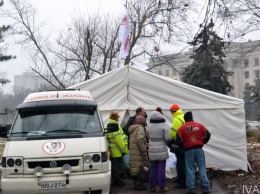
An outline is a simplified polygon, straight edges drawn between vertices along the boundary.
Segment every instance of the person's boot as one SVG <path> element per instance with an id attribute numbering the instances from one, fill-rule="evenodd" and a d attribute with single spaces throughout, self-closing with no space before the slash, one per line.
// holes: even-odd
<path id="1" fill-rule="evenodd" d="M 119 181 L 114 181 L 112 184 L 112 186 L 120 186 L 118 187 L 123 186 L 125 185 L 125 182 L 121 180 L 117 180 Z"/>
<path id="2" fill-rule="evenodd" d="M 178 183 L 173 187 L 176 189 L 186 189 L 186 185 L 184 184 Z"/>
<path id="3" fill-rule="evenodd" d="M 188 194 L 195 194 L 195 189 L 187 189 L 186 192 Z"/>
<path id="4" fill-rule="evenodd" d="M 179 177 L 174 177 L 171 179 L 174 184 L 175 182 L 178 183 L 180 182 L 178 178 Z"/>
<path id="5" fill-rule="evenodd" d="M 203 188 L 203 194 L 208 194 L 212 192 L 211 189 L 207 188 Z"/>
<path id="6" fill-rule="evenodd" d="M 168 192 L 168 188 L 166 187 L 162 188 L 161 189 L 160 187 L 159 192 L 162 193 Z"/>
<path id="7" fill-rule="evenodd" d="M 134 189 L 139 190 L 147 190 L 147 186 L 142 182 L 136 178 L 134 182 Z"/>

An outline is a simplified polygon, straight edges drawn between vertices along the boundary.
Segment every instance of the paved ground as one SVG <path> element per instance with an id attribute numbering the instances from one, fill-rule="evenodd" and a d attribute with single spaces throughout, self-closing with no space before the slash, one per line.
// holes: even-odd
<path id="1" fill-rule="evenodd" d="M 111 194 L 149 194 L 147 193 L 151 194 L 150 191 L 138 191 L 133 189 L 133 180 L 132 180 L 129 178 L 124 178 L 124 180 L 126 183 L 126 185 L 122 187 L 112 187 L 111 190 Z M 229 190 L 225 190 L 221 187 L 219 185 L 216 179 L 212 179 L 212 194 L 231 194 L 233 193 Z M 167 179 L 167 186 L 169 190 L 167 193 L 172 194 L 185 194 L 185 190 L 177 189 L 174 188 L 175 183 L 171 183 L 173 182 L 169 179 Z M 199 179 L 197 182 L 198 187 L 196 191 L 196 194 L 202 194 L 202 190 L 200 188 Z M 159 193 L 158 190 L 157 193 Z"/>
<path id="2" fill-rule="evenodd" d="M 111 194 L 151 194 L 149 190 L 143 191 L 138 191 L 133 189 L 133 180 L 127 177 L 125 177 L 124 180 L 126 183 L 126 185 L 122 187 L 111 187 Z M 221 187 L 219 185 L 216 179 L 212 179 L 212 194 L 231 194 L 233 193 L 229 190 L 225 190 Z M 171 183 L 173 182 L 169 179 L 167 179 L 167 186 L 169 190 L 167 193 L 168 194 L 185 194 L 185 190 L 183 189 L 175 189 L 174 187 L 175 183 Z M 198 188 L 197 186 L 196 194 L 202 194 L 202 190 L 200 188 L 199 183 L 199 179 L 197 182 Z M 0 194 L 2 194 L 1 187 L 0 189 Z M 159 193 L 158 191 L 155 193 Z"/>

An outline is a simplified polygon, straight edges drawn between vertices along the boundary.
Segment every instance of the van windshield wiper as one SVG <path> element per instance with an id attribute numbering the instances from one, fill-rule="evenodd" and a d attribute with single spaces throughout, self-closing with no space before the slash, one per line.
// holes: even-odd
<path id="1" fill-rule="evenodd" d="M 87 134 L 86 132 L 80 130 L 76 130 L 64 129 L 60 129 L 56 130 L 48 131 L 45 133 L 64 133 L 65 131 L 65 133 L 69 132 L 70 133 L 74 133 Z"/>
<path id="2" fill-rule="evenodd" d="M 35 131 L 23 131 L 19 132 L 14 132 L 9 135 L 15 135 L 19 134 L 26 135 L 30 134 L 31 135 L 46 135 L 44 133 Z"/>

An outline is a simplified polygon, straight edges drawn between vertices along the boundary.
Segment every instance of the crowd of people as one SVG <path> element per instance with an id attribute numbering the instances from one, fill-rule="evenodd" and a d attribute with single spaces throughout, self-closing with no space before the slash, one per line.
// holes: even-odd
<path id="1" fill-rule="evenodd" d="M 193 121 L 193 116 L 191 110 L 184 114 L 178 104 L 173 104 L 170 108 L 172 119 L 172 126 L 168 127 L 161 108 L 158 107 L 147 116 L 144 108 L 140 107 L 136 109 L 136 114 L 128 119 L 128 123 L 122 128 L 119 124 L 119 131 L 107 133 L 108 146 L 110 153 L 110 158 L 112 165 L 112 186 L 124 186 L 125 183 L 120 176 L 124 156 L 129 156 L 129 170 L 134 182 L 134 188 L 138 190 L 150 190 L 150 192 L 156 192 L 157 190 L 162 193 L 168 192 L 166 181 L 166 161 L 169 157 L 169 150 L 176 155 L 177 161 L 176 167 L 177 179 L 173 181 L 179 182 L 175 188 L 186 189 L 186 193 L 195 194 L 196 181 L 195 176 L 197 168 L 203 189 L 203 193 L 211 193 L 209 181 L 206 172 L 206 163 L 203 149 L 201 148 L 210 140 L 210 133 L 205 126 L 200 123 Z M 139 176 L 141 169 L 145 166 L 149 167 L 148 187 L 145 183 L 144 178 Z M 109 123 L 118 123 L 120 115 L 116 112 L 111 112 L 110 115 Z"/>

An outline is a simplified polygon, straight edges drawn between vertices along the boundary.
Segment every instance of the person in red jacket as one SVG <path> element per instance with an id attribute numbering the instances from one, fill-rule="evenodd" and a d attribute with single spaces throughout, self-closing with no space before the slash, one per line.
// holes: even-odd
<path id="1" fill-rule="evenodd" d="M 186 185 L 188 189 L 187 192 L 191 194 L 195 193 L 195 182 L 196 164 L 198 168 L 200 180 L 203 187 L 203 193 L 211 193 L 209 181 L 206 172 L 206 165 L 204 152 L 202 148 L 209 140 L 211 135 L 204 125 L 200 123 L 193 121 L 193 116 L 191 111 L 184 113 L 184 117 L 185 123 L 178 130 L 176 138 L 176 142 L 179 146 L 184 148 L 185 154 L 186 176 Z"/>

